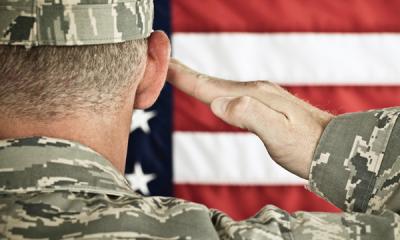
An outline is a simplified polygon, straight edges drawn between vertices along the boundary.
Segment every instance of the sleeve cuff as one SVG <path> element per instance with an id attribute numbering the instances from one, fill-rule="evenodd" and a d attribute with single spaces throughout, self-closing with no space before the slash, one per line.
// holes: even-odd
<path id="1" fill-rule="evenodd" d="M 379 178 L 383 170 L 390 167 L 390 162 L 394 153 L 388 154 L 386 150 L 391 141 L 392 131 L 399 128 L 396 123 L 400 110 L 400 108 L 385 109 L 359 113 L 346 114 L 337 117 L 329 123 L 321 137 L 318 145 L 315 151 L 313 160 L 311 166 L 309 180 L 309 187 L 311 191 L 324 198 L 338 207 L 345 211 L 352 212 L 365 212 L 372 206 L 370 201 L 373 197 L 377 187 L 379 187 Z"/>

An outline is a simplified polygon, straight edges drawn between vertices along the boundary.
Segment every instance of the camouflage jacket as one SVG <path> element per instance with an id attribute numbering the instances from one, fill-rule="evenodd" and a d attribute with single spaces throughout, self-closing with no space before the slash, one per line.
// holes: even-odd
<path id="1" fill-rule="evenodd" d="M 191 239 L 386 239 L 400 239 L 400 218 L 398 214 L 400 207 L 399 181 L 400 177 L 400 127 L 397 119 L 400 109 L 388 109 L 361 113 L 338 116 L 327 127 L 315 152 L 309 183 L 310 189 L 342 209 L 344 213 L 321 213 L 299 212 L 290 214 L 273 206 L 267 206 L 249 220 L 236 222 L 223 213 L 209 209 L 201 205 L 173 198 L 153 197 L 145 197 L 132 192 L 124 177 L 104 158 L 89 148 L 74 142 L 43 137 L 7 140 L 0 141 L 0 239 Z"/>

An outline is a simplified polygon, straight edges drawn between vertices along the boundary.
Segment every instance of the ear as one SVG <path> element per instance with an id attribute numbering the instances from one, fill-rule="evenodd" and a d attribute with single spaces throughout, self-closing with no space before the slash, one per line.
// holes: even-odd
<path id="1" fill-rule="evenodd" d="M 165 83 L 170 57 L 170 43 L 167 35 L 163 32 L 159 31 L 154 31 L 151 35 L 148 40 L 148 53 L 146 66 L 144 72 L 143 78 L 138 85 L 136 92 L 134 108 L 139 109 L 144 109 L 148 108 L 154 104 L 159 95 L 161 90 Z"/>

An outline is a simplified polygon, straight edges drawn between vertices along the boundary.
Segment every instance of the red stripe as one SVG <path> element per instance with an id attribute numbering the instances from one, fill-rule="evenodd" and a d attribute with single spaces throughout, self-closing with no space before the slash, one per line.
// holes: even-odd
<path id="1" fill-rule="evenodd" d="M 178 32 L 400 32 L 400 20 L 399 15 L 400 1 L 394 0 L 294 0 L 287 1 L 277 0 L 225 0 L 221 1 L 215 0 L 172 0 L 172 19 L 173 31 Z"/>
<path id="2" fill-rule="evenodd" d="M 289 91 L 302 98 L 314 105 L 336 114 L 359 111 L 396 106 L 400 106 L 400 86 L 309 86 L 303 86 L 301 87 L 286 87 Z M 174 96 L 174 129 L 178 131 L 204 131 L 221 132 L 242 131 L 226 124 L 213 115 L 208 106 L 190 97 L 175 89 Z"/>
<path id="3" fill-rule="evenodd" d="M 210 131 L 221 132 L 242 131 L 241 129 L 233 127 L 225 123 L 215 116 L 207 105 L 185 94 L 179 90 L 175 88 L 174 91 L 174 130 L 181 131 Z"/>
<path id="4" fill-rule="evenodd" d="M 175 187 L 175 195 L 176 197 L 203 204 L 210 208 L 214 208 L 222 211 L 237 220 L 251 217 L 267 204 L 271 204 L 290 212 L 299 211 L 312 211 L 339 212 L 340 210 L 307 190 L 302 186 L 220 186 L 198 185 L 191 185 L 177 184 Z"/>

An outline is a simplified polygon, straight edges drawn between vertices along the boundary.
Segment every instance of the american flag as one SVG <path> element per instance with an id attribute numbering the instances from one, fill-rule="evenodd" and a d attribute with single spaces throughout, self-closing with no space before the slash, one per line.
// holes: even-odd
<path id="1" fill-rule="evenodd" d="M 400 105 L 400 14 L 400 1 L 394 0 L 203 0 L 155 0 L 156 16 L 155 29 L 162 29 L 168 33 L 172 41 L 173 56 L 190 66 L 204 73 L 228 79 L 244 81 L 255 80 L 269 80 L 280 84 L 299 97 L 321 108 L 337 114 Z M 146 195 L 173 196 L 204 204 L 211 208 L 217 208 L 237 219 L 249 217 L 267 204 L 273 204 L 291 212 L 299 210 L 314 211 L 338 211 L 338 209 L 304 189 L 306 182 L 281 168 L 274 163 L 258 138 L 252 134 L 227 125 L 213 115 L 207 106 L 167 85 L 156 104 L 148 110 L 135 112 L 130 141 L 126 173 L 134 189 Z M 274 127 L 265 122 L 265 127 Z"/>

